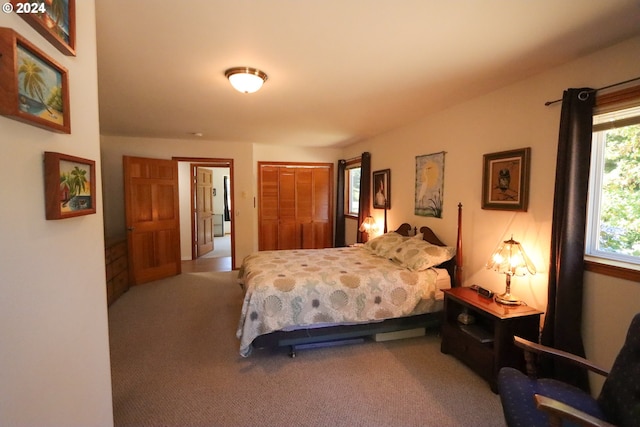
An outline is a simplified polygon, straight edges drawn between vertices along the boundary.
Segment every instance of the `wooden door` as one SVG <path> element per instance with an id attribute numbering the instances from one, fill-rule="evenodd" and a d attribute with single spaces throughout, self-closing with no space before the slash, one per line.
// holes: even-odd
<path id="1" fill-rule="evenodd" d="M 314 170 L 310 168 L 300 168 L 295 170 L 296 176 L 296 210 L 297 232 L 300 237 L 299 248 L 306 249 L 312 249 L 316 248 L 313 233 L 314 201 L 315 196 L 313 190 L 313 180 Z"/>
<path id="2" fill-rule="evenodd" d="M 213 172 L 209 169 L 198 167 L 196 169 L 196 195 L 195 199 L 196 237 L 196 257 L 199 257 L 214 250 L 214 239 L 213 182 Z"/>
<path id="3" fill-rule="evenodd" d="M 330 217 L 331 213 L 331 174 L 329 168 L 306 168 L 297 171 L 297 190 L 298 194 L 297 203 L 297 216 L 301 237 L 300 248 L 307 249 L 332 247 L 332 222 Z"/>
<path id="4" fill-rule="evenodd" d="M 331 247 L 333 242 L 332 201 L 333 165 L 329 164 L 259 164 L 259 250 L 265 250 Z"/>
<path id="5" fill-rule="evenodd" d="M 125 207 L 131 285 L 135 285 L 175 275 L 181 272 L 179 237 L 178 170 L 176 161 L 123 156 L 124 177 Z"/>
<path id="6" fill-rule="evenodd" d="M 332 169 L 328 168 L 317 168 L 313 170 L 313 191 L 314 197 L 313 202 L 312 219 L 313 241 L 314 248 L 324 248 L 333 246 L 333 235 L 332 204 L 333 194 L 331 190 L 333 176 Z"/>
<path id="7" fill-rule="evenodd" d="M 278 249 L 279 200 L 278 202 L 279 186 L 279 167 L 264 166 L 260 168 L 259 175 L 259 187 L 260 191 L 259 198 L 259 250 L 274 250 Z"/>
<path id="8" fill-rule="evenodd" d="M 278 249 L 296 249 L 300 248 L 300 240 L 297 228 L 296 201 L 296 170 L 288 168 L 280 168 L 279 173 L 279 213 L 278 236 Z"/>

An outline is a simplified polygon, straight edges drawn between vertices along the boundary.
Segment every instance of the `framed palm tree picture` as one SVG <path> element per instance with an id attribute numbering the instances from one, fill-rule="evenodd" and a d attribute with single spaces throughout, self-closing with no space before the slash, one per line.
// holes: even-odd
<path id="1" fill-rule="evenodd" d="M 13 10 L 35 29 L 54 46 L 64 54 L 68 56 L 75 56 L 75 0 L 41 0 L 37 1 L 31 0 L 12 0 Z"/>
<path id="2" fill-rule="evenodd" d="M 62 219 L 96 213 L 96 192 L 95 161 L 55 152 L 44 152 L 44 161 L 46 219 Z"/>
<path id="3" fill-rule="evenodd" d="M 8 28 L 0 28 L 0 114 L 27 123 L 46 129 L 62 133 L 71 133 L 69 98 L 68 71 L 15 31 Z"/>

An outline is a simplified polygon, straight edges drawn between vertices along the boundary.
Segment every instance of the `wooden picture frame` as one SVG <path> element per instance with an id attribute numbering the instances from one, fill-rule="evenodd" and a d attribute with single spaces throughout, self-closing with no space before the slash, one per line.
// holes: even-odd
<path id="1" fill-rule="evenodd" d="M 44 161 L 46 219 L 54 220 L 92 214 L 96 213 L 96 194 L 95 161 L 55 152 L 44 152 Z"/>
<path id="2" fill-rule="evenodd" d="M 483 155 L 483 174 L 482 209 L 521 211 L 527 211 L 528 207 L 530 165 L 531 147 L 488 154 Z"/>
<path id="3" fill-rule="evenodd" d="M 76 21 L 75 0 L 55 0 L 51 1 L 39 0 L 23 1 L 25 0 L 10 0 L 13 6 L 13 10 L 55 47 L 67 56 L 76 56 Z"/>
<path id="4" fill-rule="evenodd" d="M 441 152 L 424 155 L 416 156 L 414 214 L 420 216 L 439 218 L 443 217 L 444 177 L 445 156 L 446 152 Z"/>
<path id="5" fill-rule="evenodd" d="M 68 71 L 23 37 L 13 30 L 8 28 L 0 28 L 0 114 L 4 115 L 13 119 L 46 129 L 62 133 L 71 134 Z"/>
<path id="6" fill-rule="evenodd" d="M 391 190 L 390 181 L 390 169 L 384 169 L 386 170 L 373 171 L 372 178 L 373 185 L 372 190 L 373 204 L 373 208 L 378 209 L 390 209 Z"/>

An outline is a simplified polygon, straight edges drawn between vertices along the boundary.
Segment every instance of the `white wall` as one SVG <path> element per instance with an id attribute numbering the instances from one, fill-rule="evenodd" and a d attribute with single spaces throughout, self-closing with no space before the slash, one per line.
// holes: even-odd
<path id="1" fill-rule="evenodd" d="M 0 116 L 0 197 L 0 328 L 0 426 L 107 426 L 113 424 L 110 375 L 101 188 L 94 0 L 76 1 L 77 57 L 65 57 L 16 14 L 0 14 L 0 26 L 13 28 L 69 70 L 71 135 L 58 134 Z M 97 214 L 53 221 L 45 219 L 43 172 L 43 151 L 54 151 L 95 160 L 97 167 Z"/>
<path id="2" fill-rule="evenodd" d="M 179 211 L 180 219 L 180 251 L 182 260 L 192 260 L 191 236 L 192 232 L 191 215 L 191 211 L 192 207 L 191 202 L 191 167 L 189 162 L 178 162 Z"/>
<path id="3" fill-rule="evenodd" d="M 363 151 L 372 152 L 372 170 L 391 168 L 392 209 L 388 213 L 389 230 L 404 222 L 431 226 L 443 241 L 454 243 L 456 238 L 456 207 L 459 202 L 463 203 L 464 285 L 476 283 L 498 292 L 504 292 L 504 278 L 484 268 L 484 263 L 499 241 L 512 236 L 522 242 L 539 271 L 534 277 L 512 279 L 512 292 L 540 310 L 546 309 L 551 226 L 560 105 L 544 106 L 546 101 L 559 99 L 566 88 L 588 86 L 597 88 L 636 77 L 640 68 L 640 38 L 634 38 L 623 43 L 571 62 L 552 70 L 429 116 L 420 121 L 346 148 L 344 158 L 354 157 Z M 584 338 L 587 355 L 605 366 L 610 366 L 620 347 L 631 318 L 640 308 L 640 284 L 587 272 L 584 301 Z M 483 154 L 523 147 L 532 147 L 530 200 L 528 212 L 516 212 L 481 210 L 481 190 Z M 445 151 L 444 215 L 442 219 L 426 218 L 413 215 L 414 200 L 415 156 Z M 373 215 L 382 223 L 382 210 L 373 210 Z"/>

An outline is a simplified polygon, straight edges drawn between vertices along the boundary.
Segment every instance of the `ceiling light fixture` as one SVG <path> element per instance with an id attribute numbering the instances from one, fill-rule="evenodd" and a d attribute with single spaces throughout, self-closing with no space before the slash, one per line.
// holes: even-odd
<path id="1" fill-rule="evenodd" d="M 255 68 L 247 67 L 234 67 L 225 71 L 225 77 L 227 77 L 233 87 L 240 92 L 245 93 L 253 93 L 259 90 L 268 77 L 267 74 L 262 71 Z"/>

